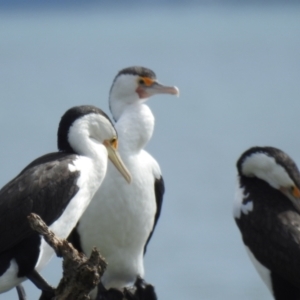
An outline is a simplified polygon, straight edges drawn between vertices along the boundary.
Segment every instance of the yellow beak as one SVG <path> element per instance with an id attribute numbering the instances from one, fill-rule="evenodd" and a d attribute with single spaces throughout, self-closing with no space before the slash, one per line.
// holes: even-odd
<path id="1" fill-rule="evenodd" d="M 111 145 L 109 141 L 104 141 L 104 145 L 106 146 L 108 154 L 108 157 L 117 169 L 122 175 L 129 184 L 131 181 L 131 177 L 130 173 L 124 164 L 117 150 Z"/>

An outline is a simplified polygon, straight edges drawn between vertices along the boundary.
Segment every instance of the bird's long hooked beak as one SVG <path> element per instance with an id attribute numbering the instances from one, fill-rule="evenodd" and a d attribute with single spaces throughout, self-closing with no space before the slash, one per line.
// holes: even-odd
<path id="1" fill-rule="evenodd" d="M 131 175 L 130 173 L 124 164 L 116 148 L 113 147 L 109 141 L 104 141 L 104 145 L 106 146 L 108 154 L 108 157 L 117 169 L 122 175 L 129 184 L 131 181 Z"/>
<path id="2" fill-rule="evenodd" d="M 151 86 L 146 87 L 146 91 L 149 96 L 151 96 L 157 94 L 168 94 L 175 95 L 179 96 L 179 89 L 175 86 L 166 86 L 159 83 L 155 81 Z"/>

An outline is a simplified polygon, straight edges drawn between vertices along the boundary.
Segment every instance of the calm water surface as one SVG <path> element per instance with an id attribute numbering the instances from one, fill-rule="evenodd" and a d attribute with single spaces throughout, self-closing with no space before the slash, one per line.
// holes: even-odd
<path id="1" fill-rule="evenodd" d="M 56 132 L 60 116 L 71 106 L 82 104 L 94 104 L 108 112 L 107 97 L 112 80 L 119 69 L 132 65 L 142 65 L 153 69 L 162 83 L 179 86 L 181 93 L 180 99 L 168 96 L 155 97 L 148 102 L 156 117 L 155 133 L 147 148 L 160 163 L 166 183 L 166 194 L 162 215 L 146 256 L 146 279 L 155 285 L 160 299 L 240 300 L 271 299 L 269 293 L 257 275 L 245 252 L 231 213 L 235 182 L 235 162 L 242 152 L 252 145 L 272 145 L 285 150 L 300 164 L 299 114 L 300 102 L 300 6 L 206 6 L 186 5 L 186 7 L 160 6 L 121 9 L 94 7 L 58 10 L 0 10 L 0 155 L 0 186 L 4 185 L 34 158 L 56 149 Z M 60 260 L 54 258 L 43 274 L 52 284 L 56 284 L 61 275 Z M 28 281 L 25 286 L 30 299 L 38 299 L 39 292 Z M 0 299 L 17 299 L 16 291 L 0 295 Z"/>

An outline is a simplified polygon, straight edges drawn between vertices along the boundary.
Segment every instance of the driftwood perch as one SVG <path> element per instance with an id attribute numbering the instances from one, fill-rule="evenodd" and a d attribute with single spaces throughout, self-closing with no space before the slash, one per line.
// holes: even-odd
<path id="1" fill-rule="evenodd" d="M 100 254 L 95 248 L 92 251 L 90 258 L 87 258 L 83 253 L 79 253 L 67 240 L 57 238 L 38 215 L 31 213 L 28 217 L 31 228 L 43 236 L 46 241 L 54 250 L 58 257 L 63 257 L 63 277 L 55 291 L 55 300 L 85 300 L 90 299 L 89 294 L 91 290 L 92 290 L 98 285 L 107 265 L 105 261 Z"/>
<path id="2" fill-rule="evenodd" d="M 98 291 L 97 300 L 157 300 L 157 298 L 154 287 L 138 277 L 134 285 L 133 289 L 124 289 L 123 291 L 112 289 L 107 290 L 100 284 L 100 280 L 105 270 L 107 265 L 104 259 L 94 247 L 89 259 L 84 254 L 79 252 L 67 240 L 57 238 L 54 233 L 50 230 L 41 218 L 37 214 L 31 213 L 28 217 L 31 228 L 42 235 L 47 243 L 53 248 L 57 256 L 63 258 L 63 277 L 55 291 L 55 298 L 52 300 L 86 300 L 90 299 L 89 294 L 94 288 L 98 286 Z"/>

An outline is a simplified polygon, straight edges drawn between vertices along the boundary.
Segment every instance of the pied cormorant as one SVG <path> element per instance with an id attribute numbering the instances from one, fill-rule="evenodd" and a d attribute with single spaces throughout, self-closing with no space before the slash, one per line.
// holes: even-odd
<path id="1" fill-rule="evenodd" d="M 258 272 L 276 300 L 300 300 L 300 173 L 293 160 L 281 150 L 271 147 L 253 147 L 242 154 L 237 163 L 238 177 L 238 182 L 234 207 L 234 217 L 242 236 L 248 254 Z"/>
<path id="2" fill-rule="evenodd" d="M 154 117 L 146 102 L 151 96 L 162 94 L 179 95 L 178 87 L 162 85 L 157 81 L 155 74 L 152 70 L 142 67 L 130 67 L 122 70 L 117 74 L 111 86 L 109 98 L 109 106 L 114 119 L 119 138 L 119 152 L 132 177 L 131 185 L 127 185 L 109 163 L 107 174 L 100 189 L 96 193 L 92 202 L 80 220 L 70 239 L 80 249 L 88 255 L 95 245 L 109 264 L 102 278 L 102 283 L 106 289 L 112 288 L 121 290 L 125 287 L 131 286 L 138 277 L 144 277 L 144 266 L 143 257 L 160 215 L 165 187 L 159 164 L 144 148 L 152 136 L 154 128 Z"/>
<path id="3" fill-rule="evenodd" d="M 38 273 L 49 261 L 54 252 L 41 236 L 30 228 L 27 216 L 31 213 L 35 213 L 40 216 L 55 234 L 58 238 L 66 238 L 76 224 L 102 182 L 107 170 L 107 156 L 114 163 L 126 180 L 130 182 L 130 175 L 116 151 L 118 141 L 116 132 L 110 120 L 103 111 L 93 106 L 78 106 L 68 110 L 61 119 L 58 131 L 58 144 L 59 152 L 47 154 L 33 161 L 13 179 L 0 190 L 0 293 L 4 293 L 27 279 L 31 280 L 36 286 L 42 290 L 45 299 L 51 299 L 53 295 L 53 288 L 48 285 Z M 20 299 L 26 298 L 20 286 L 18 290 Z"/>

